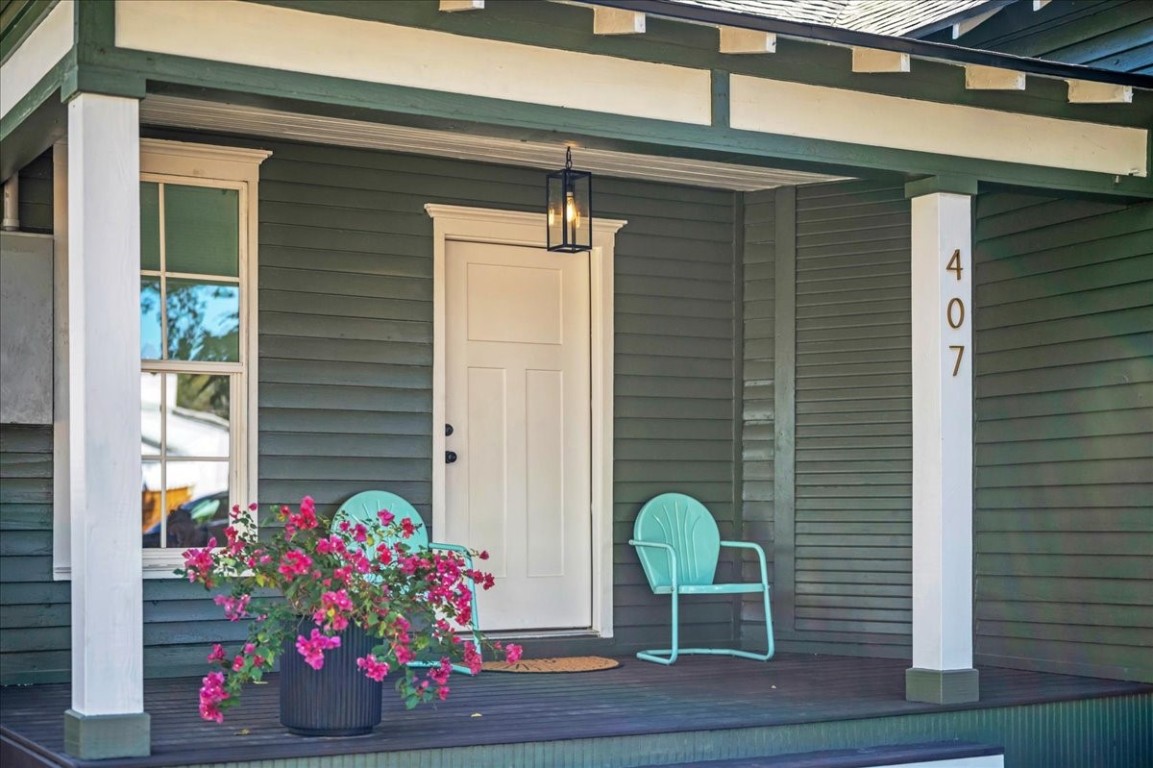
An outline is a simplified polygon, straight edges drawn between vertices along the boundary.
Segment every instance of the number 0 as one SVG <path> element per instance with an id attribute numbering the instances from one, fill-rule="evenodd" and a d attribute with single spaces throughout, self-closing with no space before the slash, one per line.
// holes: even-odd
<path id="1" fill-rule="evenodd" d="M 958 329 L 963 325 L 965 317 L 965 309 L 963 301 L 959 298 L 952 298 L 947 305 L 947 321 L 950 327 L 954 329 Z"/>

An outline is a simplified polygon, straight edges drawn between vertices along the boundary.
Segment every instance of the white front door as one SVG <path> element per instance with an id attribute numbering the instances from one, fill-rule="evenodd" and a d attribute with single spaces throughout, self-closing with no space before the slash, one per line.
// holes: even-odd
<path id="1" fill-rule="evenodd" d="M 480 595 L 480 627 L 489 630 L 588 628 L 591 624 L 591 491 L 589 262 L 587 254 L 553 254 L 540 248 L 453 240 L 445 244 L 446 353 L 446 420 L 454 430 L 444 443 L 458 458 L 446 467 L 446 531 L 435 533 L 438 539 L 487 550 L 492 558 L 481 566 L 496 576 L 496 587 Z"/>

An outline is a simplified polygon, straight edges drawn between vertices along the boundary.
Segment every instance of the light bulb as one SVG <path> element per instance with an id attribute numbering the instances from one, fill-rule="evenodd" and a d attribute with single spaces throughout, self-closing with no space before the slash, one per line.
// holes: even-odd
<path id="1" fill-rule="evenodd" d="M 581 225 L 580 213 L 576 203 L 575 196 L 571 191 L 566 194 L 566 201 L 565 220 L 575 229 L 579 229 Z"/>

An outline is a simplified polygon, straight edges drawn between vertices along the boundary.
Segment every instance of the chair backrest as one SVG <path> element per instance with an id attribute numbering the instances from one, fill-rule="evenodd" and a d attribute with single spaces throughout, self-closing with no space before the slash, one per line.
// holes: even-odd
<path id="1" fill-rule="evenodd" d="M 332 532 L 339 532 L 340 523 L 346 520 L 352 524 L 363 523 L 368 529 L 373 539 L 365 554 L 375 557 L 375 546 L 380 543 L 381 527 L 378 511 L 385 510 L 390 512 L 399 520 L 409 517 L 417 527 L 415 533 L 403 541 L 412 548 L 416 549 L 428 546 L 428 533 L 421 516 L 409 501 L 393 493 L 375 490 L 358 493 L 344 502 L 333 518 L 331 528 Z"/>
<path id="2" fill-rule="evenodd" d="M 634 539 L 668 544 L 674 548 L 678 566 L 678 581 L 680 585 L 707 585 L 713 583 L 720 549 L 720 538 L 718 526 L 706 507 L 696 499 L 680 493 L 666 493 L 654 497 L 642 507 L 634 526 Z M 671 586 L 671 569 L 667 551 L 653 547 L 637 547 L 637 552 L 650 585 L 654 589 Z"/>

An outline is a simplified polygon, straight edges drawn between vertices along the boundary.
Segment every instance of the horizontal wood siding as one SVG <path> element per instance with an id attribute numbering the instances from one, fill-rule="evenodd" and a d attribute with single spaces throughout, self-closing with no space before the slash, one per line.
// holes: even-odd
<path id="1" fill-rule="evenodd" d="M 993 51 L 1133 73 L 1153 74 L 1153 4 L 1145 0 L 1055 0 L 1034 13 L 1030 3 L 1020 2 L 1013 4 L 957 41 L 941 36 L 942 41 Z"/>
<path id="2" fill-rule="evenodd" d="M 776 198 L 772 191 L 746 194 L 744 207 L 743 340 L 742 460 L 743 464 L 742 500 L 743 538 L 762 544 L 766 552 L 772 574 L 774 550 L 775 408 L 774 366 L 775 332 L 775 289 Z M 748 647 L 762 647 L 764 632 L 764 603 L 759 598 L 743 600 L 741 610 L 741 635 Z M 750 560 L 745 567 L 745 578 L 750 581 L 756 577 L 755 563 Z"/>
<path id="3" fill-rule="evenodd" d="M 852 182 L 799 188 L 797 192 L 795 615 L 795 635 L 785 637 L 785 648 L 889 656 L 909 654 L 911 625 L 911 417 L 910 212 L 901 185 Z"/>
<path id="4" fill-rule="evenodd" d="M 145 135 L 206 143 L 256 145 L 275 152 L 262 167 L 260 212 L 259 501 L 264 505 L 294 502 L 311 493 L 327 511 L 357 491 L 384 487 L 409 497 L 427 517 L 431 495 L 432 227 L 423 205 L 429 202 L 521 210 L 540 210 L 544 174 L 529 170 L 395 154 L 276 142 L 252 142 L 184 132 L 148 131 Z M 732 193 L 623 180 L 597 178 L 597 214 L 630 220 L 617 242 L 614 557 L 617 638 L 598 647 L 626 652 L 665 641 L 669 605 L 649 592 L 628 540 L 639 504 L 658 493 L 673 490 L 690 493 L 711 506 L 727 536 L 735 530 L 733 495 L 733 349 L 734 265 Z M 51 581 L 51 432 L 4 427 L 2 586 L 4 683 L 66 679 L 69 666 L 69 584 Z M 176 580 L 145 581 L 145 664 L 148 677 L 199 674 L 210 642 L 240 640 L 245 625 L 228 622 L 202 589 Z M 693 600 L 682 614 L 686 642 L 734 643 L 732 600 L 726 598 Z M 51 205 L 34 192 L 51 189 L 51 169 L 41 170 L 45 185 L 28 184 L 22 206 L 30 221 L 51 223 Z"/>
<path id="5" fill-rule="evenodd" d="M 531 170 L 338 148 L 273 143 L 273 156 L 261 169 L 261 500 L 289 504 L 307 492 L 329 508 L 361 489 L 386 488 L 408 497 L 427 518 L 431 516 L 432 225 L 423 207 L 426 202 L 533 211 L 541 209 L 543 174 Z M 732 194 L 597 177 L 595 206 L 598 215 L 630 221 L 618 236 L 616 252 L 616 344 L 614 562 L 616 577 L 616 642 L 623 647 L 641 646 L 668 632 L 668 601 L 651 596 L 628 540 L 639 504 L 658 493 L 675 489 L 699 496 L 732 531 L 733 210 Z M 692 601 L 684 616 L 686 640 L 706 642 L 732 641 L 730 599 Z"/>
<path id="6" fill-rule="evenodd" d="M 52 583 L 52 428 L 48 426 L 7 425 L 0 425 L 0 684 L 36 681 L 61 681 L 67 679 L 70 662 L 70 592 L 69 583 Z"/>
<path id="7" fill-rule="evenodd" d="M 70 665 L 70 584 L 52 582 L 53 513 L 52 504 L 52 427 L 4 424 L 0 426 L 0 684 L 36 681 L 58 681 L 67 679 Z M 50 151 L 20 170 L 19 214 L 23 231 L 52 233 L 52 164 Z"/>
<path id="8" fill-rule="evenodd" d="M 976 230 L 976 499 L 975 508 L 977 659 L 983 663 L 1153 682 L 1153 417 L 1153 203 L 1125 207 L 1109 203 L 1002 194 L 979 197 Z"/>

